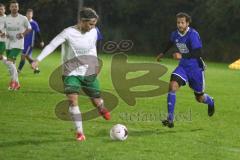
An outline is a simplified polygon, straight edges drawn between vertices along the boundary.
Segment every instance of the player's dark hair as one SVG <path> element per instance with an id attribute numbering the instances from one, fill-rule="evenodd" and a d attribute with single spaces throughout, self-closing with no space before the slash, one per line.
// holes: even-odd
<path id="1" fill-rule="evenodd" d="M 5 9 L 5 5 L 1 3 L 0 2 L 0 7 L 4 7 Z"/>
<path id="2" fill-rule="evenodd" d="M 27 8 L 27 14 L 29 12 L 33 12 L 33 9 L 29 8 L 28 10 Z"/>
<path id="3" fill-rule="evenodd" d="M 18 1 L 14 0 L 12 0 L 8 3 L 13 4 L 17 3 L 18 5 Z"/>
<path id="4" fill-rule="evenodd" d="M 98 19 L 99 17 L 96 12 L 96 11 L 91 8 L 82 8 L 84 9 L 80 10 L 79 15 L 79 19 L 84 21 L 88 21 L 94 18 Z"/>
<path id="5" fill-rule="evenodd" d="M 190 15 L 184 12 L 180 12 L 176 14 L 176 18 L 184 18 L 187 20 L 185 21 L 191 23 L 192 22 L 191 17 Z"/>

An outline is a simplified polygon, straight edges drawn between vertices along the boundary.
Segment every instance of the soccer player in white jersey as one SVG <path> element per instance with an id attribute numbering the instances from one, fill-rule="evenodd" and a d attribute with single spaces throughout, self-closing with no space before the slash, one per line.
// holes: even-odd
<path id="1" fill-rule="evenodd" d="M 27 18 L 27 17 L 24 16 L 18 13 L 19 9 L 19 5 L 17 1 L 11 1 L 10 4 L 10 9 L 11 13 L 6 17 L 5 22 L 6 35 L 7 37 L 6 44 L 7 62 L 9 66 L 9 70 L 11 77 L 11 81 L 9 87 L 10 90 L 17 90 L 21 87 L 20 86 L 18 78 L 18 75 L 15 62 L 17 57 L 21 52 L 24 47 L 24 37 L 27 33 L 31 31 L 31 26 Z"/>
<path id="2" fill-rule="evenodd" d="M 5 45 L 6 37 L 6 32 L 4 27 L 6 15 L 5 14 L 5 7 L 4 5 L 0 3 L 0 60 L 2 60 L 5 64 L 6 62 L 6 57 L 3 56 L 4 53 L 6 48 L 6 43 Z"/>
<path id="3" fill-rule="evenodd" d="M 79 19 L 77 25 L 69 27 L 65 29 L 59 34 L 45 47 L 41 53 L 37 58 L 32 64 L 33 69 L 38 68 L 38 63 L 55 50 L 59 45 L 63 44 L 62 48 L 63 70 L 63 74 L 64 90 L 69 101 L 69 111 L 71 115 L 75 125 L 77 131 L 76 138 L 79 142 L 85 140 L 85 136 L 83 132 L 82 123 L 82 119 L 78 104 L 78 95 L 81 88 L 90 98 L 94 106 L 98 108 L 99 113 L 104 119 L 108 120 L 111 118 L 110 113 L 104 106 L 104 102 L 100 95 L 100 91 L 98 82 L 96 77 L 98 72 L 96 68 L 98 64 L 97 57 L 97 52 L 96 45 L 97 41 L 101 38 L 99 30 L 95 26 L 98 19 L 98 15 L 93 9 L 89 8 L 83 8 L 79 13 Z M 86 64 L 85 60 L 91 63 Z M 95 64 L 91 64 L 92 61 Z"/>

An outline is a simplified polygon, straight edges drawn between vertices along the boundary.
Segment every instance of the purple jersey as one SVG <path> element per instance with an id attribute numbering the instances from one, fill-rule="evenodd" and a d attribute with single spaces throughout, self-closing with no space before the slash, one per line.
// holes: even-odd
<path id="1" fill-rule="evenodd" d="M 24 38 L 24 46 L 29 46 L 33 47 L 34 45 L 36 34 L 36 32 L 40 32 L 40 30 L 39 26 L 37 22 L 33 20 L 31 20 L 30 23 L 32 28 L 31 32 L 28 33 Z"/>
<path id="2" fill-rule="evenodd" d="M 177 30 L 177 31 L 172 32 L 170 40 L 171 40 L 171 42 L 175 44 L 181 54 L 187 54 L 191 53 L 194 49 L 198 49 L 202 48 L 202 43 L 200 37 L 198 33 L 195 29 L 189 27 L 187 32 L 183 35 Z M 193 58 L 188 59 L 186 58 L 182 58 L 180 61 L 179 65 L 183 67 L 194 67 L 199 66 L 199 59 Z"/>
<path id="3" fill-rule="evenodd" d="M 103 40 L 103 37 L 99 29 L 97 28 L 99 27 L 96 27 L 97 33 L 97 41 L 99 41 Z"/>

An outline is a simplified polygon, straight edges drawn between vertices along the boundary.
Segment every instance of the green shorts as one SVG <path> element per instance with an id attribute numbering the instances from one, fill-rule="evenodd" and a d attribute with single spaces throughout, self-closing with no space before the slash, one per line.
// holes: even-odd
<path id="1" fill-rule="evenodd" d="M 0 42 L 0 53 L 1 55 L 5 52 L 6 46 L 5 42 Z"/>
<path id="2" fill-rule="evenodd" d="M 7 58 L 14 60 L 16 60 L 17 56 L 21 53 L 22 50 L 17 48 L 13 48 L 13 49 L 6 50 Z"/>
<path id="3" fill-rule="evenodd" d="M 97 79 L 96 75 L 93 75 L 89 76 L 63 76 L 64 89 L 64 93 L 69 94 L 75 93 L 79 94 L 81 89 L 83 90 L 85 94 L 92 98 L 100 98 L 100 90 L 99 83 Z"/>

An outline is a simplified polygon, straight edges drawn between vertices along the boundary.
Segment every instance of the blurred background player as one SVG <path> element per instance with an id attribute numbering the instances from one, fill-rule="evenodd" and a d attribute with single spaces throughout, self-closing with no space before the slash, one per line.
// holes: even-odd
<path id="1" fill-rule="evenodd" d="M 186 85 L 187 82 L 190 88 L 192 88 L 194 92 L 196 100 L 201 103 L 204 103 L 208 105 L 208 116 L 212 116 L 215 110 L 214 107 L 214 100 L 208 95 L 204 93 L 205 85 L 205 80 L 204 75 L 205 65 L 202 59 L 202 43 L 200 37 L 198 33 L 195 29 L 188 27 L 191 22 L 191 18 L 188 14 L 184 13 L 179 13 L 176 15 L 177 23 L 177 31 L 172 32 L 170 40 L 166 48 L 163 52 L 158 55 L 157 60 L 159 61 L 168 50 L 175 44 L 179 52 L 173 54 L 174 59 L 180 60 L 178 67 L 173 71 L 170 80 L 168 98 L 167 96 L 168 111 L 168 115 L 167 119 L 162 121 L 163 125 L 170 128 L 174 127 L 173 121 L 174 119 L 174 111 L 176 100 L 176 91 L 182 86 Z"/>
<path id="2" fill-rule="evenodd" d="M 25 63 L 25 59 L 27 59 L 30 64 L 33 62 L 32 55 L 32 50 L 34 46 L 35 41 L 36 39 L 40 42 L 40 46 L 42 47 L 44 46 L 44 42 L 43 41 L 40 33 L 40 29 L 38 24 L 35 20 L 31 19 L 33 18 L 33 11 L 32 9 L 28 9 L 26 13 L 26 17 L 27 17 L 29 22 L 30 22 L 32 30 L 24 37 L 24 49 L 22 53 L 21 60 L 18 67 L 18 73 L 20 73 Z M 34 73 L 39 73 L 40 71 L 37 67 L 34 71 Z"/>
<path id="3" fill-rule="evenodd" d="M 5 27 L 4 29 L 6 15 L 5 14 L 5 7 L 4 5 L 0 3 L 0 60 L 2 60 L 5 65 L 6 63 L 6 57 L 3 55 L 5 51 L 6 47 L 5 40 L 6 42 L 6 34 Z"/>
<path id="4" fill-rule="evenodd" d="M 109 111 L 105 108 L 103 99 L 101 98 L 100 93 L 99 84 L 97 78 L 98 69 L 94 68 L 99 64 L 93 65 L 84 63 L 84 59 L 89 59 L 89 61 L 95 61 L 95 59 L 98 64 L 97 53 L 97 49 L 96 44 L 98 40 L 103 39 L 99 31 L 95 26 L 98 20 L 98 15 L 93 9 L 89 8 L 85 8 L 80 11 L 79 16 L 78 24 L 74 26 L 69 27 L 65 29 L 58 35 L 45 47 L 41 53 L 37 58 L 32 64 L 32 66 L 34 69 L 38 66 L 38 62 L 42 61 L 45 57 L 52 53 L 59 45 L 63 44 L 62 47 L 63 69 L 64 73 L 63 74 L 64 90 L 67 96 L 69 103 L 69 111 L 71 115 L 77 130 L 76 139 L 80 141 L 86 140 L 83 132 L 82 123 L 81 113 L 79 109 L 78 100 L 78 95 L 81 89 L 89 96 L 94 106 L 98 108 L 99 114 L 103 116 L 106 120 L 110 120 L 110 115 Z M 94 69 L 92 73 L 89 73 L 90 68 Z M 66 74 L 65 71 L 69 71 Z"/>
<path id="5" fill-rule="evenodd" d="M 27 18 L 27 17 L 24 16 L 18 13 L 19 9 L 19 5 L 17 1 L 11 1 L 10 4 L 10 15 L 7 16 L 5 22 L 6 33 L 7 37 L 6 44 L 7 62 L 9 66 L 9 70 L 11 77 L 11 81 L 9 86 L 9 90 L 17 90 L 21 87 L 20 86 L 18 78 L 18 73 L 17 71 L 15 62 L 17 57 L 24 47 L 24 37 L 27 33 L 31 31 L 31 26 Z"/>

